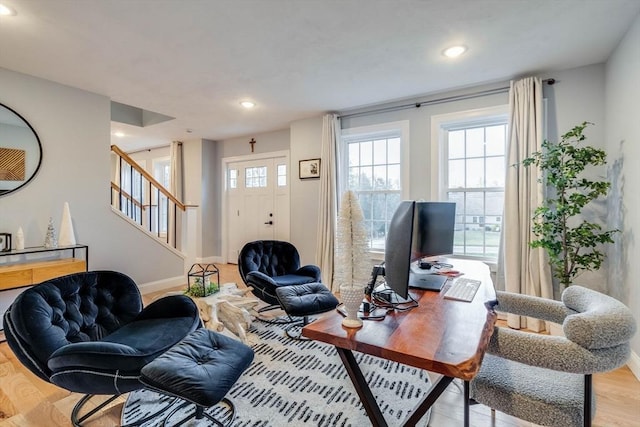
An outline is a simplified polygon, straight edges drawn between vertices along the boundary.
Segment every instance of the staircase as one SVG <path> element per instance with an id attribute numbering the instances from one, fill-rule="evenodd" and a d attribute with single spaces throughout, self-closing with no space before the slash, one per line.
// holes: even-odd
<path id="1" fill-rule="evenodd" d="M 116 145 L 112 145 L 111 150 L 115 157 L 115 161 L 112 165 L 116 172 L 112 174 L 111 191 L 111 206 L 147 233 L 159 241 L 177 250 L 182 251 L 180 235 L 183 221 L 183 216 L 186 209 L 185 205 L 177 199 L 151 175 Z"/>

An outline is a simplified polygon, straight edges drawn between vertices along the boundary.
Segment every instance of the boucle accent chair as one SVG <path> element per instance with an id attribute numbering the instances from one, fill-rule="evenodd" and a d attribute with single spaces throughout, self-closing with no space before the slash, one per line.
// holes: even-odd
<path id="1" fill-rule="evenodd" d="M 498 311 L 527 316 L 562 324 L 565 337 L 535 334 L 496 326 L 479 373 L 470 383 L 471 398 L 494 409 L 540 425 L 557 427 L 568 426 L 590 426 L 595 410 L 595 401 L 592 389 L 592 374 L 613 370 L 625 364 L 630 354 L 630 341 L 636 330 L 636 322 L 629 309 L 625 305 L 611 297 L 577 285 L 566 288 L 560 301 L 504 292 L 497 292 Z"/>
<path id="2" fill-rule="evenodd" d="M 145 387 L 140 380 L 140 372 L 143 367 L 200 327 L 199 311 L 193 300 L 183 295 L 165 297 L 155 301 L 144 308 L 138 287 L 130 277 L 112 270 L 76 273 L 47 281 L 23 291 L 4 314 L 5 335 L 9 346 L 21 363 L 42 379 L 70 391 L 85 394 L 72 410 L 71 419 L 74 426 L 78 426 L 121 394 Z M 93 395 L 114 395 L 80 417 L 80 411 Z"/>

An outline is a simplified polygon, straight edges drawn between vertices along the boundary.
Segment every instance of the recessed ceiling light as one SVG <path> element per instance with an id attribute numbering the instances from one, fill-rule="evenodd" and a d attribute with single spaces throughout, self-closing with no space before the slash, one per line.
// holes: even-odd
<path id="1" fill-rule="evenodd" d="M 10 7 L 0 3 L 0 16 L 14 16 L 18 13 L 14 9 Z"/>
<path id="2" fill-rule="evenodd" d="M 443 51 L 443 55 L 444 55 L 450 58 L 454 58 L 459 56 L 466 52 L 467 48 L 464 46 L 461 45 L 457 46 L 453 46 L 448 48 Z"/>
<path id="3" fill-rule="evenodd" d="M 123 132 L 119 131 L 115 132 L 114 131 L 114 136 L 119 137 L 117 138 L 121 138 L 125 136 L 125 134 Z"/>
<path id="4" fill-rule="evenodd" d="M 243 107 L 247 109 L 251 109 L 251 108 L 255 107 L 255 103 L 251 101 L 241 101 L 240 103 Z"/>

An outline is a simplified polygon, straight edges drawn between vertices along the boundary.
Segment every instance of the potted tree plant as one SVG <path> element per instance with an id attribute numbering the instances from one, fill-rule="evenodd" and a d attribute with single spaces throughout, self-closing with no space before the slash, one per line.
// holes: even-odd
<path id="1" fill-rule="evenodd" d="M 585 271 L 594 271 L 601 267 L 605 254 L 602 249 L 602 244 L 613 243 L 612 235 L 620 230 L 604 230 L 600 224 L 587 221 L 582 214 L 585 207 L 593 201 L 607 195 L 610 185 L 608 181 L 591 179 L 584 174 L 588 167 L 606 165 L 606 153 L 602 150 L 589 146 L 581 145 L 585 139 L 584 130 L 593 123 L 583 122 L 562 136 L 560 141 L 556 143 L 545 140 L 542 144 L 542 150 L 523 160 L 522 164 L 527 167 L 533 165 L 540 168 L 542 174 L 540 180 L 545 186 L 548 192 L 545 202 L 535 210 L 533 220 L 533 232 L 537 239 L 530 242 L 531 247 L 544 248 L 548 254 L 553 274 L 558 280 L 563 289 L 571 284 L 576 276 Z"/>

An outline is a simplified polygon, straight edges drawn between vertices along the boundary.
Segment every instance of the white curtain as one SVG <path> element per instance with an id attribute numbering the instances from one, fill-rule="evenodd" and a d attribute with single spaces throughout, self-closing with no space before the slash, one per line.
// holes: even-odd
<path id="1" fill-rule="evenodd" d="M 319 213 L 317 233 L 316 264 L 321 268 L 323 281 L 333 292 L 334 288 L 333 278 L 334 267 L 334 246 L 337 212 L 337 188 L 339 165 L 339 149 L 340 121 L 338 116 L 334 114 L 327 114 L 323 118 L 321 157 L 320 190 L 319 201 Z"/>
<path id="2" fill-rule="evenodd" d="M 535 167 L 523 167 L 520 162 L 535 152 L 541 150 L 542 139 L 542 81 L 538 78 L 531 77 L 511 82 L 509 96 L 510 118 L 510 132 L 507 149 L 507 173 L 505 187 L 505 203 L 503 236 L 502 265 L 504 269 L 504 287 L 505 291 L 549 298 L 553 298 L 553 289 L 550 266 L 545 251 L 540 248 L 531 248 L 528 243 L 535 239 L 532 230 L 532 218 L 535 210 L 544 200 L 544 189 L 538 180 L 540 171 Z M 515 328 L 525 327 L 537 331 L 544 329 L 544 322 L 533 319 L 527 319 L 514 315 L 508 315 L 507 320 L 509 326 Z"/>
<path id="3" fill-rule="evenodd" d="M 115 184 L 119 187 L 121 187 L 121 176 L 120 157 L 112 150 L 110 154 L 111 162 L 111 172 L 112 170 L 111 182 Z M 120 210 L 121 206 L 120 193 L 113 188 L 111 189 L 112 201 L 112 206 Z"/>
<path id="4" fill-rule="evenodd" d="M 170 186 L 169 190 L 175 198 L 182 202 L 183 200 L 183 159 L 182 142 L 178 141 L 172 141 L 170 148 Z M 176 209 L 177 216 L 174 221 L 174 210 L 171 203 L 171 208 L 169 211 L 169 225 L 168 229 L 169 237 L 169 244 L 172 244 L 174 247 L 179 248 L 178 242 L 180 241 L 181 209 Z M 174 242 L 174 236 L 177 241 L 177 242 Z"/>

